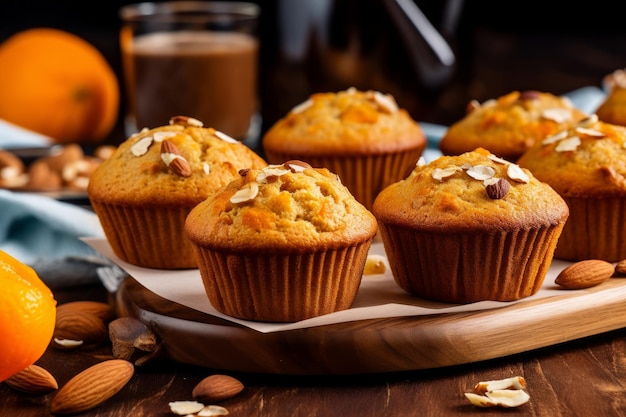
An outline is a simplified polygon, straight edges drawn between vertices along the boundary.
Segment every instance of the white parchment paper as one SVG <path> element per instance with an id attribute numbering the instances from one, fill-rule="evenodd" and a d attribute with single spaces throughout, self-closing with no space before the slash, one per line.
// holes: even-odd
<path id="1" fill-rule="evenodd" d="M 210 303 L 206 295 L 198 269 L 180 270 L 163 270 L 143 268 L 126 263 L 114 255 L 106 239 L 100 238 L 83 238 L 86 243 L 123 269 L 143 286 L 161 297 L 199 311 L 237 323 L 263 333 L 282 331 L 368 319 L 426 315 L 465 312 L 498 308 L 516 303 L 548 297 L 571 295 L 572 291 L 559 290 L 554 281 L 559 272 L 570 263 L 564 261 L 554 260 L 544 281 L 542 289 L 531 297 L 513 302 L 500 302 L 486 301 L 460 305 L 444 303 L 422 299 L 410 295 L 397 286 L 387 264 L 385 274 L 364 276 L 357 297 L 350 309 L 293 323 L 270 323 L 241 320 L 218 312 Z M 383 243 L 374 241 L 370 250 L 370 254 L 384 255 Z"/>

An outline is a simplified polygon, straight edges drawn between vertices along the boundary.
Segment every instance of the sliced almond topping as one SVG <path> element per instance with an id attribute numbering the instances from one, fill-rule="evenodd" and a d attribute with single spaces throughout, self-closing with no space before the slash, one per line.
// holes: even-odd
<path id="1" fill-rule="evenodd" d="M 261 170 L 261 172 L 256 176 L 256 181 L 260 183 L 267 183 L 268 179 L 274 177 L 279 177 L 286 174 L 291 172 L 291 169 L 287 168 L 283 165 L 269 165 Z"/>
<path id="2" fill-rule="evenodd" d="M 488 157 L 491 161 L 501 164 L 507 164 L 511 162 L 492 154 L 489 154 Z"/>
<path id="3" fill-rule="evenodd" d="M 312 168 L 313 167 L 309 164 L 303 161 L 297 160 L 291 160 L 286 162 L 282 165 L 285 167 L 292 171 L 291 172 L 295 173 L 302 172 L 306 169 L 308 168 Z"/>
<path id="4" fill-rule="evenodd" d="M 567 138 L 568 136 L 568 131 L 566 130 L 562 130 L 564 131 L 559 131 L 559 132 L 544 139 L 542 142 L 543 145 L 546 145 L 560 141 Z"/>
<path id="5" fill-rule="evenodd" d="M 153 142 L 153 136 L 147 136 L 140 139 L 131 146 L 130 150 L 133 155 L 138 157 L 146 154 L 149 148 Z"/>
<path id="6" fill-rule="evenodd" d="M 202 166 L 204 171 L 206 175 L 209 175 L 210 173 L 210 165 L 208 163 L 204 162 Z"/>
<path id="7" fill-rule="evenodd" d="M 598 122 L 599 120 L 597 114 L 592 114 L 578 122 L 578 126 L 586 127 L 594 124 Z"/>
<path id="8" fill-rule="evenodd" d="M 531 180 L 524 170 L 516 164 L 510 164 L 507 168 L 507 174 L 509 178 L 517 182 L 523 183 L 527 183 Z"/>
<path id="9" fill-rule="evenodd" d="M 313 102 L 310 98 L 292 108 L 290 112 L 294 114 L 298 114 L 302 112 L 312 106 Z"/>
<path id="10" fill-rule="evenodd" d="M 476 110 L 480 108 L 481 106 L 480 102 L 476 100 L 473 100 L 469 101 L 466 107 L 466 114 L 469 114 Z"/>
<path id="11" fill-rule="evenodd" d="M 220 131 L 215 131 L 214 135 L 218 138 L 226 142 L 235 144 L 240 143 L 239 141 Z"/>
<path id="12" fill-rule="evenodd" d="M 170 131 L 155 131 L 153 134 L 154 141 L 158 143 L 163 141 L 169 138 L 176 136 L 180 132 Z"/>
<path id="13" fill-rule="evenodd" d="M 161 159 L 170 170 L 175 174 L 184 177 L 190 177 L 192 172 L 191 168 L 187 160 L 181 155 L 179 150 L 174 143 L 169 140 L 164 140 L 161 145 Z"/>
<path id="14" fill-rule="evenodd" d="M 418 167 L 419 167 L 423 166 L 427 164 L 426 159 L 422 156 L 420 156 L 417 161 L 415 165 Z"/>
<path id="15" fill-rule="evenodd" d="M 493 167 L 485 165 L 477 165 L 473 166 L 466 170 L 466 173 L 471 177 L 477 180 L 485 180 L 491 178 L 495 175 L 495 170 Z"/>
<path id="16" fill-rule="evenodd" d="M 555 148 L 555 152 L 560 152 L 575 151 L 581 143 L 580 137 L 576 136 L 572 136 L 559 142 Z"/>
<path id="17" fill-rule="evenodd" d="M 397 104 L 391 95 L 385 94 L 377 91 L 373 91 L 373 97 L 374 101 L 386 112 L 391 114 L 397 112 L 398 108 Z"/>
<path id="18" fill-rule="evenodd" d="M 557 108 L 545 109 L 540 115 L 545 119 L 551 120 L 559 124 L 564 123 L 571 119 L 571 113 L 568 109 Z"/>
<path id="19" fill-rule="evenodd" d="M 253 200 L 258 194 L 259 189 L 257 182 L 251 182 L 246 186 L 237 191 L 230 199 L 230 203 L 237 204 Z"/>
<path id="20" fill-rule="evenodd" d="M 462 168 L 456 166 L 452 166 L 444 169 L 440 168 L 435 168 L 432 173 L 433 180 L 434 179 L 440 181 L 454 175 L 455 174 L 460 171 L 462 171 Z"/>
<path id="21" fill-rule="evenodd" d="M 606 137 L 606 134 L 602 132 L 597 130 L 579 126 L 580 127 L 576 127 L 576 132 L 583 135 L 595 138 L 602 138 Z"/>

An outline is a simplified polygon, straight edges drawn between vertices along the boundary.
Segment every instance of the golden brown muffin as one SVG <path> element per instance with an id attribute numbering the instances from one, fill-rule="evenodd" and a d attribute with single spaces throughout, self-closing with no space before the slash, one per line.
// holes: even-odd
<path id="1" fill-rule="evenodd" d="M 607 123 L 626 126 L 626 70 L 619 69 L 603 78 L 603 85 L 607 95 L 605 99 L 595 111 L 600 120 Z"/>
<path id="2" fill-rule="evenodd" d="M 566 224 L 555 253 L 556 257 L 568 260 L 602 259 L 611 262 L 626 258 L 626 175 L 626 127 L 600 122 L 595 114 L 574 127 L 560 132 L 546 139 L 531 149 L 519 159 L 519 164 L 529 169 L 539 179 L 549 184 L 564 198 L 570 209 L 570 217 Z"/>
<path id="3" fill-rule="evenodd" d="M 210 301 L 217 310 L 232 316 L 255 321 L 286 322 L 297 321 L 349 308 L 358 290 L 369 248 L 377 230 L 376 219 L 364 206 L 358 203 L 337 177 L 326 169 L 314 169 L 301 161 L 292 161 L 281 165 L 272 165 L 260 170 L 241 171 L 241 176 L 215 195 L 195 207 L 188 216 L 185 228 L 196 249 L 200 272 Z"/>
<path id="4" fill-rule="evenodd" d="M 294 159 L 306 161 L 313 166 L 327 168 L 338 175 L 357 200 L 369 208 L 379 191 L 390 184 L 401 179 L 407 168 L 419 158 L 426 146 L 426 138 L 419 124 L 412 119 L 406 110 L 399 108 L 392 96 L 373 91 L 362 92 L 352 88 L 345 91 L 314 94 L 305 102 L 295 107 L 283 118 L 274 124 L 263 137 L 262 144 L 268 163 L 278 164 Z"/>
<path id="5" fill-rule="evenodd" d="M 259 168 L 267 165 L 263 159 L 243 144 L 211 128 L 203 128 L 201 122 L 187 117 L 175 117 L 170 121 L 170 125 L 142 131 L 123 142 L 112 155 L 97 168 L 90 178 L 88 193 L 92 206 L 101 221 L 106 237 L 114 252 L 121 260 L 143 267 L 166 269 L 193 268 L 197 265 L 192 247 L 184 231 L 184 223 L 187 215 L 193 207 L 239 176 L 238 171 L 244 168 Z"/>
<path id="6" fill-rule="evenodd" d="M 586 117 L 585 113 L 573 106 L 569 99 L 545 92 L 531 91 L 515 91 L 494 99 L 481 103 L 473 102 L 468 106 L 468 114 L 448 128 L 438 145 L 444 155 L 457 155 L 474 150 L 479 147 L 485 148 L 494 154 L 510 161 L 515 161 L 536 142 Z"/>
<path id="7" fill-rule="evenodd" d="M 409 293 L 425 298 L 456 303 L 466 303 L 484 300 L 511 301 L 535 294 L 540 288 L 551 263 L 555 246 L 568 215 L 568 207 L 560 196 L 548 185 L 539 181 L 526 170 L 495 156 L 486 150 L 480 148 L 458 156 L 443 156 L 427 164 L 418 164 L 407 178 L 388 187 L 380 193 L 373 205 L 373 211 L 379 222 L 379 229 L 392 272 L 398 285 Z"/>

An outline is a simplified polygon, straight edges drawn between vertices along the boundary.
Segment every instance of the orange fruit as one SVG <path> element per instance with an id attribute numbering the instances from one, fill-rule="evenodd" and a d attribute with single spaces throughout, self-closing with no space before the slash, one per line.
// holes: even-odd
<path id="1" fill-rule="evenodd" d="M 113 130 L 118 117 L 120 96 L 118 79 L 111 66 L 97 48 L 78 36 L 61 30 L 45 28 L 33 28 L 13 35 L 0 44 L 0 118 L 17 125 L 48 136 L 56 143 L 81 142 L 95 143 L 104 140 Z"/>
<path id="2" fill-rule="evenodd" d="M 51 291 L 32 268 L 19 261 L 5 252 L 0 251 L 0 315 L 0 381 L 4 381 L 13 375 L 36 362 L 46 350 L 53 335 L 56 317 L 56 301 Z"/>

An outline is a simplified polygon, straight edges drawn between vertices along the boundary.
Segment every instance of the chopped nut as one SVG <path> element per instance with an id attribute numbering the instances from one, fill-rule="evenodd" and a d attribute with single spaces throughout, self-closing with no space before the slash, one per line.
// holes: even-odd
<path id="1" fill-rule="evenodd" d="M 504 198 L 510 189 L 510 184 L 503 178 L 501 178 L 496 180 L 498 181 L 488 183 L 486 186 L 486 190 L 487 194 L 490 199 L 500 199 Z"/>
<path id="2" fill-rule="evenodd" d="M 620 275 L 626 275 L 626 259 L 619 261 L 615 266 L 615 272 Z"/>
<path id="3" fill-rule="evenodd" d="M 185 116 L 175 116 L 170 119 L 169 124 L 172 125 L 180 125 L 192 127 L 203 127 L 203 122 L 197 119 L 191 117 Z"/>
<path id="4" fill-rule="evenodd" d="M 367 257 L 363 273 L 363 275 L 367 275 L 384 274 L 386 271 L 385 257 L 378 255 L 374 255 L 372 254 Z"/>
<path id="5" fill-rule="evenodd" d="M 110 322 L 108 327 L 109 335 L 112 345 L 113 357 L 120 359 L 131 360 L 137 351 L 152 352 L 156 350 L 158 345 L 155 333 L 141 321 L 130 317 L 121 317 Z"/>

